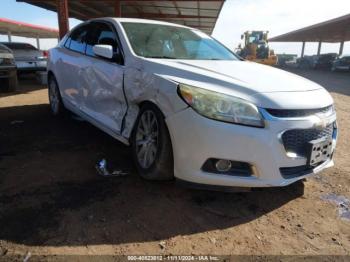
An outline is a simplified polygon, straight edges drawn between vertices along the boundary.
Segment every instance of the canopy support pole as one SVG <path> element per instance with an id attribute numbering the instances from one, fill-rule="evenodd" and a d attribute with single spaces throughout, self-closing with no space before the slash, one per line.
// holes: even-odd
<path id="1" fill-rule="evenodd" d="M 57 0 L 57 10 L 59 29 L 59 36 L 61 40 L 65 35 L 66 35 L 69 30 L 69 23 L 68 1 L 66 0 Z"/>
<path id="2" fill-rule="evenodd" d="M 340 44 L 339 52 L 339 56 L 341 56 L 343 54 L 344 42 L 343 40 Z"/>
<path id="3" fill-rule="evenodd" d="M 119 17 L 123 16 L 121 14 L 121 4 L 120 0 L 116 0 L 114 6 L 114 13 L 115 17 Z"/>
<path id="4" fill-rule="evenodd" d="M 318 46 L 317 55 L 320 55 L 321 51 L 322 42 L 320 41 L 318 44 Z"/>
<path id="5" fill-rule="evenodd" d="M 37 49 L 40 50 L 40 40 L 38 36 L 37 35 L 36 40 Z"/>
<path id="6" fill-rule="evenodd" d="M 12 36 L 11 31 L 8 31 L 8 42 L 12 42 Z"/>
<path id="7" fill-rule="evenodd" d="M 302 45 L 301 58 L 305 57 L 304 56 L 305 46 L 305 40 L 304 42 L 303 40 Z"/>

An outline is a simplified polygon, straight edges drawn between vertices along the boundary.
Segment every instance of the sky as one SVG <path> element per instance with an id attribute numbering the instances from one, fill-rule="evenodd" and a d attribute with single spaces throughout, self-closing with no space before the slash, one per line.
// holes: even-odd
<path id="1" fill-rule="evenodd" d="M 213 33 L 214 37 L 233 50 L 241 43 L 240 37 L 243 32 L 250 30 L 263 30 L 269 31 L 269 37 L 278 35 L 350 13 L 350 0 L 226 0 Z M 14 0 L 0 0 L 1 5 L 0 12 L 0 17 L 6 18 L 49 27 L 58 28 L 56 13 L 32 6 L 25 3 L 19 3 Z M 300 55 L 301 49 L 301 43 L 270 43 L 270 47 L 278 54 L 284 53 Z M 335 44 L 322 43 L 321 53 L 335 52 L 339 52 L 339 43 Z M 42 49 L 47 49 L 57 45 L 57 40 L 53 39 L 44 39 L 40 41 Z M 307 43 L 305 49 L 305 55 L 311 55 L 317 53 L 317 43 Z M 35 45 L 35 39 L 12 37 L 13 41 L 29 42 Z M 350 42 L 346 42 L 344 46 L 344 54 L 350 54 Z M 70 28 L 76 25 L 81 21 L 74 19 L 70 19 Z M 7 41 L 7 36 L 0 36 L 0 41 Z"/>

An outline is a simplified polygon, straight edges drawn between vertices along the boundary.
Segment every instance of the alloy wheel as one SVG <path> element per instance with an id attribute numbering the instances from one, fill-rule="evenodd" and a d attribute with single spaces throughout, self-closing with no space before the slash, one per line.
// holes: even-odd
<path id="1" fill-rule="evenodd" d="M 58 114 L 59 108 L 59 95 L 57 86 L 55 81 L 53 80 L 51 80 L 49 86 L 49 97 L 51 109 L 54 114 Z"/>
<path id="2" fill-rule="evenodd" d="M 142 113 L 139 120 L 136 132 L 136 147 L 137 159 L 141 167 L 146 169 L 150 167 L 155 161 L 157 154 L 158 150 L 159 128 L 157 118 L 154 112 L 150 110 L 147 110 Z"/>

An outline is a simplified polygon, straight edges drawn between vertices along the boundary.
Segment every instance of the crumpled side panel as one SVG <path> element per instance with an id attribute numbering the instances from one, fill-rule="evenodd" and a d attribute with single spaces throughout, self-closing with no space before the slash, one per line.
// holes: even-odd
<path id="1" fill-rule="evenodd" d="M 187 106 L 179 97 L 177 93 L 177 83 L 167 79 L 160 75 L 149 73 L 145 70 L 139 70 L 134 68 L 130 68 L 125 71 L 125 85 L 124 87 L 126 98 L 128 102 L 128 109 L 124 124 L 124 128 L 122 134 L 124 137 L 129 138 L 138 115 L 139 111 L 139 105 L 141 102 L 148 101 L 157 105 L 165 116 L 166 117 L 187 107 Z"/>
<path id="2" fill-rule="evenodd" d="M 123 70 L 121 67 L 111 64 L 95 62 L 84 68 L 84 73 L 80 75 L 79 89 L 82 90 L 83 101 L 82 106 L 82 110 L 89 115 L 98 120 L 115 132 L 120 134 L 123 119 L 127 109 L 123 89 Z"/>

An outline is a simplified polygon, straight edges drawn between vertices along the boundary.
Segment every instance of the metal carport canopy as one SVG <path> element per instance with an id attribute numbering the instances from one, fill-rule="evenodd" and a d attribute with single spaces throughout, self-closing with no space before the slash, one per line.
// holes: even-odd
<path id="1" fill-rule="evenodd" d="M 19 2 L 24 2 L 53 11 L 60 13 L 59 6 L 67 6 L 69 17 L 85 20 L 98 17 L 126 17 L 151 19 L 172 22 L 200 29 L 201 30 L 210 34 L 213 30 L 222 7 L 225 0 L 160 0 L 156 1 L 142 0 L 56 0 L 16 0 Z"/>
<path id="2" fill-rule="evenodd" d="M 330 20 L 313 25 L 281 35 L 270 38 L 269 41 L 274 42 L 324 42 L 335 43 L 347 41 L 350 41 L 350 14 L 349 14 Z"/>
<path id="3" fill-rule="evenodd" d="M 59 36 L 59 32 L 57 29 L 45 27 L 43 26 L 26 23 L 12 20 L 4 18 L 0 18 L 0 34 L 8 35 L 8 42 L 12 42 L 12 35 L 16 36 L 32 38 L 36 38 L 36 40 L 37 48 L 40 49 L 40 38 L 56 38 L 56 40 Z"/>
<path id="4" fill-rule="evenodd" d="M 12 35 L 24 37 L 35 38 L 58 38 L 58 30 L 56 29 L 26 23 L 12 20 L 4 18 L 0 18 L 0 34 L 8 35 L 9 33 Z"/>
<path id="5" fill-rule="evenodd" d="M 278 36 L 273 37 L 268 40 L 271 42 L 303 42 L 301 54 L 301 58 L 304 56 L 305 44 L 307 42 L 319 42 L 318 46 L 317 55 L 320 55 L 322 42 L 335 43 L 340 42 L 339 55 L 343 53 L 344 41 L 350 41 L 350 14 L 348 14 L 343 16 L 323 22 L 307 27 L 297 30 Z"/>

